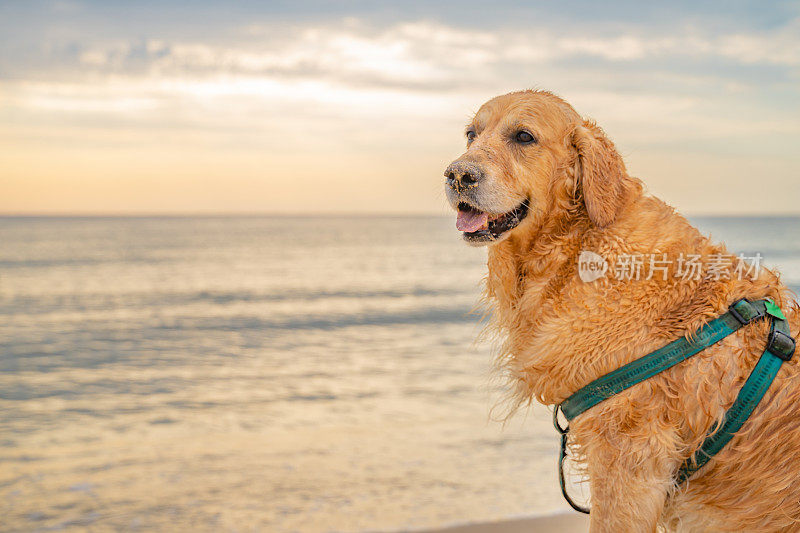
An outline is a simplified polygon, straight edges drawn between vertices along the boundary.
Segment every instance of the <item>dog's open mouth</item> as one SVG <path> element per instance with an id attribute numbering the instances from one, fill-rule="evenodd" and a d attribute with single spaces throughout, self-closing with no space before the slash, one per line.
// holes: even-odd
<path id="1" fill-rule="evenodd" d="M 528 213 L 528 201 L 526 200 L 510 211 L 499 215 L 494 215 L 484 212 L 465 202 L 460 202 L 457 207 L 458 211 L 456 226 L 458 230 L 463 232 L 465 240 L 476 243 L 493 241 L 497 240 L 505 233 L 518 226 Z"/>

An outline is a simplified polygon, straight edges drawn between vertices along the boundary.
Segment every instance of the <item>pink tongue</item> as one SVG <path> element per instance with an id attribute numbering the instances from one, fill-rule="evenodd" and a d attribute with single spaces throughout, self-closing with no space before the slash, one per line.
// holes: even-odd
<path id="1" fill-rule="evenodd" d="M 456 226 L 459 231 L 471 233 L 479 230 L 488 228 L 488 217 L 487 213 L 476 211 L 465 211 L 459 210 L 457 217 Z"/>

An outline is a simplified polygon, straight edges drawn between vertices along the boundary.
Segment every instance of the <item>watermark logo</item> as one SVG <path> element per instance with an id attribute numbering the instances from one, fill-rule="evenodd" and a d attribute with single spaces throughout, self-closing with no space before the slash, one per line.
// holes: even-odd
<path id="1" fill-rule="evenodd" d="M 666 280 L 670 277 L 695 280 L 708 279 L 714 280 L 727 279 L 742 279 L 746 277 L 756 279 L 759 275 L 763 258 L 759 252 L 752 256 L 725 254 L 713 254 L 706 256 L 682 253 L 675 257 L 670 257 L 666 254 L 618 254 L 611 268 L 604 257 L 592 251 L 583 250 L 578 257 L 578 272 L 581 280 L 588 283 L 604 277 L 608 272 L 614 279 L 623 281 L 636 280 L 650 280 L 654 278 Z"/>
<path id="2" fill-rule="evenodd" d="M 600 255 L 591 251 L 584 250 L 580 254 L 578 260 L 578 271 L 580 279 L 584 282 L 592 282 L 606 275 L 609 267 L 608 262 Z"/>

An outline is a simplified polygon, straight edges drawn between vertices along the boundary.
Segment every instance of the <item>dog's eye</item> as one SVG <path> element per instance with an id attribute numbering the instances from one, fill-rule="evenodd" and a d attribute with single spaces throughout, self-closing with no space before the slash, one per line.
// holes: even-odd
<path id="1" fill-rule="evenodd" d="M 526 131 L 522 130 L 515 134 L 514 139 L 517 142 L 521 144 L 530 144 L 536 142 L 535 137 L 530 133 Z"/>
<path id="2" fill-rule="evenodd" d="M 466 134 L 467 142 L 470 143 L 477 137 L 477 135 L 475 131 L 470 130 L 466 132 Z"/>

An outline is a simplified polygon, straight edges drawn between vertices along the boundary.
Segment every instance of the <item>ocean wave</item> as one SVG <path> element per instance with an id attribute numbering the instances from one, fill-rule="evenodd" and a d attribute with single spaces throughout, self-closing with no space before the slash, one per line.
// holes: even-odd
<path id="1" fill-rule="evenodd" d="M 160 291 L 141 291 L 125 293 L 107 293 L 31 294 L 0 297 L 0 316 L 9 315 L 18 316 L 22 313 L 40 314 L 55 311 L 81 311 L 127 309 L 157 309 L 163 306 L 180 306 L 200 304 L 222 305 L 240 303 L 257 303 L 302 301 L 306 302 L 323 300 L 344 299 L 360 300 L 412 298 L 474 294 L 474 290 L 453 288 L 419 287 L 389 289 L 347 288 L 332 290 L 315 287 L 310 288 L 263 292 L 251 290 L 187 291 L 164 292 Z"/>

